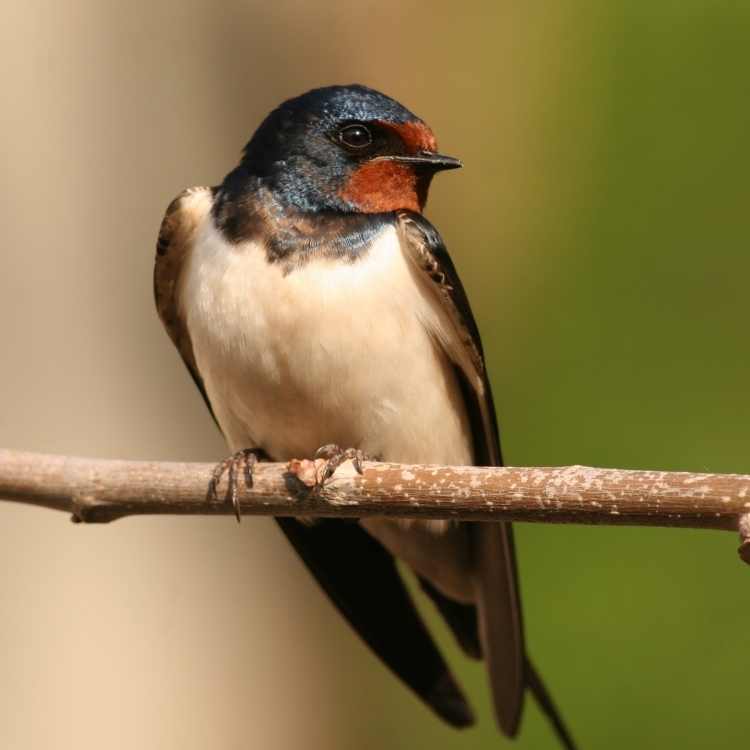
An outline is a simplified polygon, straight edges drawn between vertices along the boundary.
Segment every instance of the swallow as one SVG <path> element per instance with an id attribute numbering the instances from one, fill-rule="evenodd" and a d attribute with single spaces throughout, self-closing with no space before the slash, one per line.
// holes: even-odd
<path id="1" fill-rule="evenodd" d="M 497 421 L 479 332 L 465 291 L 441 237 L 422 214 L 433 175 L 462 166 L 459 160 L 440 153 L 429 125 L 393 99 L 362 85 L 321 87 L 284 102 L 265 119 L 245 147 L 239 165 L 216 187 L 187 188 L 169 205 L 158 236 L 154 283 L 157 311 L 234 455 L 213 473 L 212 489 L 228 469 L 231 486 L 242 468 L 248 481 L 257 460 L 284 461 L 323 454 L 335 464 L 348 455 L 402 463 L 501 466 L 502 462 Z M 533 695 L 565 748 L 574 748 L 573 740 L 526 651 L 511 524 L 432 521 L 318 519 L 309 523 L 278 517 L 277 523 L 320 585 L 366 643 L 440 718 L 458 728 L 475 721 L 469 704 L 421 618 L 395 565 L 398 559 L 411 569 L 467 656 L 485 662 L 497 724 L 508 738 L 517 735 L 526 693 Z"/>

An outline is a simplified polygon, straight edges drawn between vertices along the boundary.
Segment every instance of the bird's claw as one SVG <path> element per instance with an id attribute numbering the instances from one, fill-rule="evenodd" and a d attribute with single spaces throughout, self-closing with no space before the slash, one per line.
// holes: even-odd
<path id="1" fill-rule="evenodd" d="M 335 444 L 328 444 L 318 449 L 315 454 L 314 459 L 323 459 L 325 462 L 321 470 L 317 473 L 318 479 L 316 483 L 319 488 L 335 473 L 337 468 L 347 460 L 351 460 L 356 472 L 361 475 L 363 471 L 362 465 L 364 461 L 369 460 L 367 455 L 360 449 L 356 448 L 343 449 L 339 446 Z"/>
<path id="2" fill-rule="evenodd" d="M 227 487 L 225 497 L 225 502 L 231 502 L 238 522 L 241 520 L 241 511 L 238 496 L 238 471 L 242 468 L 245 485 L 250 490 L 253 486 L 253 471 L 255 464 L 261 459 L 261 451 L 254 449 L 243 449 L 220 462 L 215 467 L 208 485 L 206 500 L 210 503 L 219 501 L 217 490 L 223 476 L 227 473 Z"/>

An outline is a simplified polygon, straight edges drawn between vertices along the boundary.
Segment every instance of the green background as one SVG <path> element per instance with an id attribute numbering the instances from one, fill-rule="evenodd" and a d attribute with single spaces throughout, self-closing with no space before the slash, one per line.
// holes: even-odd
<path id="1" fill-rule="evenodd" d="M 542 113 L 544 184 L 529 200 L 526 222 L 515 239 L 524 257 L 510 265 L 503 256 L 502 205 L 493 210 L 491 195 L 503 176 L 490 139 L 468 161 L 465 173 L 447 178 L 462 197 L 458 207 L 444 185 L 438 218 L 467 285 L 482 331 L 497 402 L 506 462 L 515 465 L 564 465 L 574 463 L 609 467 L 728 472 L 750 472 L 748 308 L 748 178 L 750 7 L 741 3 L 638 2 L 576 4 L 577 43 L 562 60 L 552 105 Z M 548 679 L 582 748 L 734 747 L 747 742 L 746 647 L 750 624 L 750 578 L 734 555 L 735 538 L 715 532 L 518 525 L 517 532 L 529 647 Z M 459 667 L 483 713 L 481 729 L 455 736 L 428 721 L 418 730 L 425 747 L 483 748 L 495 745 L 482 670 Z M 536 708 L 528 707 L 521 747 L 555 747 Z M 388 746 L 411 748 L 414 739 L 395 731 Z M 483 248 L 482 264 L 469 257 L 472 247 Z M 502 292 L 496 294 L 493 275 L 503 278 Z M 479 192 L 485 196 L 478 211 L 473 204 Z M 502 140 L 501 121 L 494 135 Z"/>

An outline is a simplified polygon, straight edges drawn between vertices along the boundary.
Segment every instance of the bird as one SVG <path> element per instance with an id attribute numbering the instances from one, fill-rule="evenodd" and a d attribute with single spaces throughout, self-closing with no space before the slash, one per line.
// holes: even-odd
<path id="1" fill-rule="evenodd" d="M 282 103 L 263 120 L 243 150 L 240 162 L 218 186 L 186 188 L 168 206 L 158 237 L 153 281 L 157 311 L 233 454 L 213 471 L 208 490 L 213 493 L 227 471 L 231 498 L 236 504 L 236 484 L 242 473 L 250 484 L 255 463 L 318 456 L 327 460 L 326 477 L 346 458 L 353 458 L 358 471 L 364 459 L 403 463 L 502 466 L 497 420 L 480 336 L 466 293 L 440 234 L 422 214 L 434 174 L 463 166 L 458 159 L 439 153 L 432 129 L 399 102 L 367 86 L 356 84 L 319 87 Z M 458 729 L 475 723 L 473 711 L 413 602 L 395 561 L 410 569 L 467 656 L 485 662 L 497 726 L 508 738 L 517 736 L 527 692 L 534 696 L 564 748 L 575 748 L 573 739 L 526 650 L 511 524 L 371 518 L 357 520 L 276 518 L 276 522 L 327 595 L 369 647 L 437 716 Z"/>

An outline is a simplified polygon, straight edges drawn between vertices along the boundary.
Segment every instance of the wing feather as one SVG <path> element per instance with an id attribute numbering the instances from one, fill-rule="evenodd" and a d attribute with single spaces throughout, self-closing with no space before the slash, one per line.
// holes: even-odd
<path id="1" fill-rule="evenodd" d="M 473 617 L 464 606 L 449 606 L 443 601 L 435 601 L 460 642 L 469 653 L 481 651 L 487 665 L 497 721 L 504 733 L 513 737 L 518 731 L 526 687 L 530 688 L 565 746 L 572 747 L 570 737 L 539 676 L 528 661 L 525 648 L 520 597 L 512 530 L 511 524 L 471 523 L 476 580 L 477 606 Z M 397 215 L 403 238 L 402 246 L 439 301 L 450 323 L 452 335 L 439 337 L 446 354 L 454 364 L 472 430 L 475 464 L 502 466 L 498 425 L 480 337 L 465 291 L 441 237 L 431 224 L 419 214 L 404 210 Z M 478 622 L 479 634 L 469 632 Z"/>
<path id="2" fill-rule="evenodd" d="M 399 574 L 393 557 L 358 524 L 338 519 L 320 520 L 313 525 L 305 525 L 292 518 L 278 518 L 277 522 L 320 585 L 363 640 L 396 675 L 400 678 L 444 720 L 457 727 L 470 726 L 474 720 L 470 707 L 423 623 Z"/>
<path id="3" fill-rule="evenodd" d="M 193 247 L 198 229 L 210 214 L 213 200 L 211 187 L 192 187 L 184 190 L 169 204 L 161 225 L 157 241 L 154 274 L 154 293 L 157 312 L 168 334 L 175 345 L 215 421 L 216 419 L 195 361 L 192 343 L 178 298 L 180 276 Z"/>

